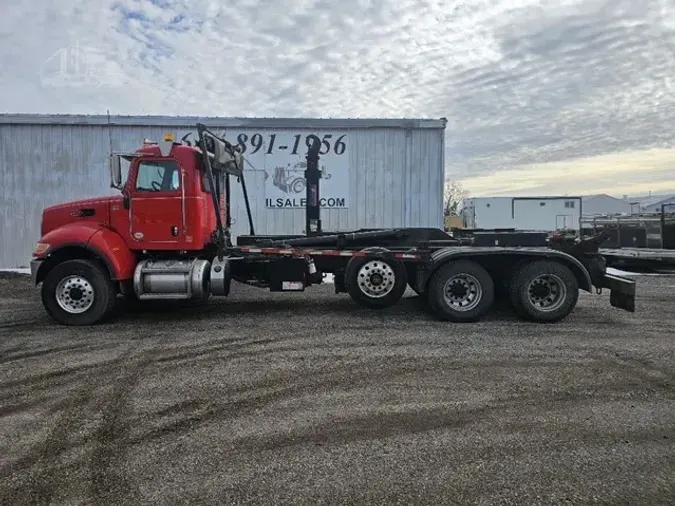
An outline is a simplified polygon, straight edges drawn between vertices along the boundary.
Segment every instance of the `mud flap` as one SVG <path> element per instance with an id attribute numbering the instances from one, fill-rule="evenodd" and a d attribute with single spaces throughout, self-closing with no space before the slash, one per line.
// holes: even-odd
<path id="1" fill-rule="evenodd" d="M 605 274 L 603 278 L 602 287 L 610 289 L 610 302 L 611 306 L 631 312 L 635 312 L 635 302 L 636 284 L 634 280 L 629 279 L 618 276 L 607 274 Z"/>

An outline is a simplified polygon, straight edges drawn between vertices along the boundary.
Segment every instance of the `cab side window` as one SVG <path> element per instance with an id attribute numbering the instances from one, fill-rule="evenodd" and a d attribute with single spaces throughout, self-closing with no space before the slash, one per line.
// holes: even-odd
<path id="1" fill-rule="evenodd" d="M 136 190 L 144 192 L 177 191 L 180 187 L 180 168 L 177 162 L 170 160 L 164 160 L 162 161 L 143 161 L 139 163 L 136 181 Z"/>

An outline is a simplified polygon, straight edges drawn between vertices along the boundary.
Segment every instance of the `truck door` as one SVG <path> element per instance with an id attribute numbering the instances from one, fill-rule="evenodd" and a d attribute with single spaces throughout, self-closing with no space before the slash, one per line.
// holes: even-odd
<path id="1" fill-rule="evenodd" d="M 184 213 L 184 193 L 182 173 L 179 163 L 174 159 L 139 160 L 134 183 L 130 188 L 130 229 L 131 241 L 136 245 L 135 249 L 162 249 L 173 246 L 184 241 L 185 218 Z"/>

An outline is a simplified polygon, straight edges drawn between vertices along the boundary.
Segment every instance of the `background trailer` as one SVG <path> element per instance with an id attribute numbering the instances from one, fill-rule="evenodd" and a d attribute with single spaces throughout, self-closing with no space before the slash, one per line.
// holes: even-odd
<path id="1" fill-rule="evenodd" d="M 494 229 L 498 228 L 550 232 L 563 229 L 571 229 L 579 232 L 581 228 L 582 204 L 582 198 L 573 196 L 542 196 L 540 197 L 485 197 L 465 199 L 463 202 L 462 215 L 466 227 L 474 229 Z"/>
<path id="2" fill-rule="evenodd" d="M 426 227 L 443 228 L 443 206 L 445 119 L 326 119 L 276 118 L 218 118 L 135 116 L 13 115 L 0 115 L 0 165 L 3 183 L 0 187 L 0 268 L 26 267 L 40 234 L 39 225 L 43 208 L 62 201 L 111 194 L 107 158 L 109 151 L 135 150 L 145 138 L 158 142 L 166 132 L 175 133 L 177 140 L 192 132 L 188 140 L 196 139 L 195 123 L 200 122 L 244 147 L 246 182 L 257 234 L 303 234 L 305 229 L 304 177 L 307 136 L 314 134 L 322 140 L 319 167 L 323 175 L 321 182 L 321 217 L 324 231 L 339 231 L 365 228 Z M 247 215 L 241 192 L 232 191 L 233 238 L 248 233 Z"/>

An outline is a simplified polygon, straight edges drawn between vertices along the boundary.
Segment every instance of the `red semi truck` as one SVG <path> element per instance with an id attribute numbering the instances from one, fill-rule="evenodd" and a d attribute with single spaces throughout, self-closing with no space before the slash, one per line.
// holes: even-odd
<path id="1" fill-rule="evenodd" d="M 303 291 L 310 285 L 322 283 L 325 274 L 334 274 L 335 293 L 348 293 L 356 303 L 375 309 L 396 305 L 408 286 L 428 301 L 427 307 L 441 320 L 464 322 L 480 320 L 498 297 L 504 297 L 519 315 L 534 322 L 556 322 L 567 316 L 574 309 L 580 291 L 611 289 L 610 305 L 631 312 L 635 310 L 635 282 L 607 273 L 604 258 L 597 252 L 603 237 L 597 236 L 582 240 L 553 236 L 544 244 L 532 246 L 510 245 L 478 246 L 469 238 L 456 238 L 440 229 L 416 228 L 362 230 L 346 233 L 323 232 L 319 211 L 319 138 L 308 144 L 306 178 L 306 234 L 291 236 L 259 236 L 255 234 L 244 177 L 242 154 L 236 146 L 199 123 L 194 145 L 185 137 L 178 142 L 169 134 L 160 142 L 145 141 L 136 152 L 110 154 L 111 187 L 119 189 L 120 195 L 67 202 L 44 209 L 40 236 L 31 261 L 32 281 L 41 288 L 43 307 L 56 322 L 68 325 L 92 325 L 109 317 L 121 297 L 136 303 L 148 299 L 206 300 L 211 296 L 229 296 L 232 280 L 275 291 Z M 230 233 L 231 176 L 240 181 L 248 213 L 250 235 L 239 235 L 234 245 Z M 122 180 L 121 160 L 129 161 L 128 175 Z"/>

